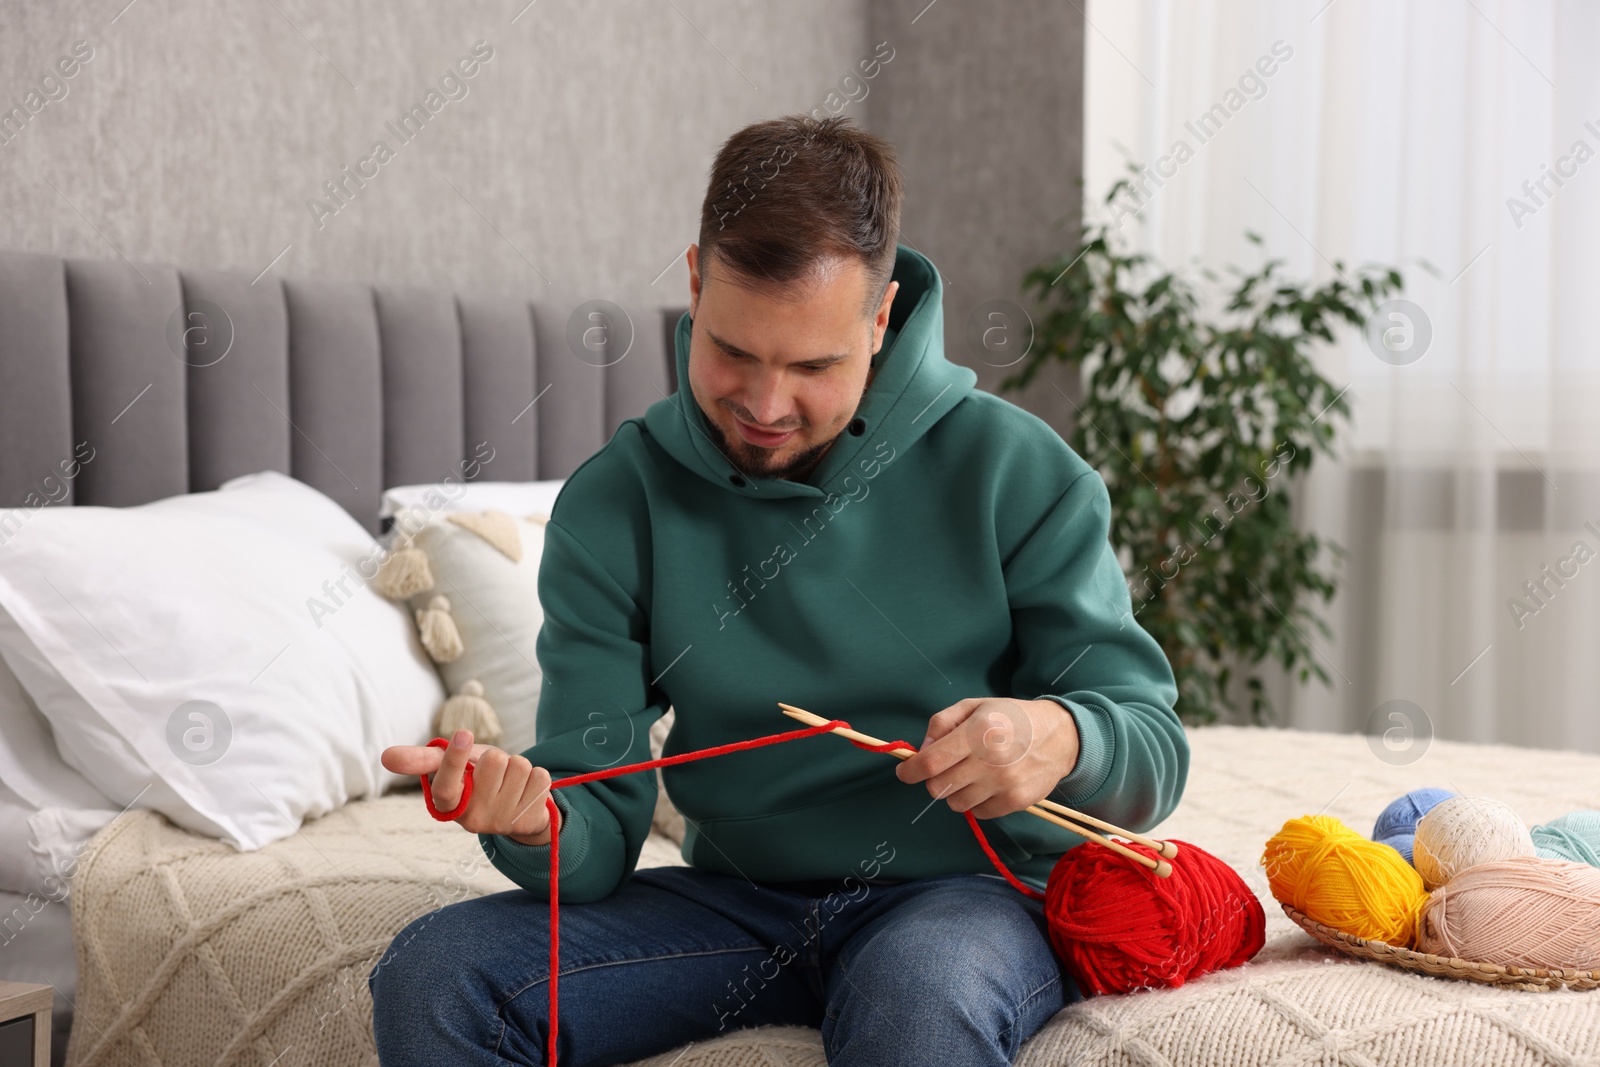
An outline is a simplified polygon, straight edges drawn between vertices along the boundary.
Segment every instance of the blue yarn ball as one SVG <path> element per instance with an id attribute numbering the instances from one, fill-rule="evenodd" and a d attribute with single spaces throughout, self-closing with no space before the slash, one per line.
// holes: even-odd
<path id="1" fill-rule="evenodd" d="M 1422 788 L 1408 792 L 1391 803 L 1381 812 L 1375 824 L 1372 836 L 1373 840 L 1389 844 L 1402 854 L 1408 862 L 1413 862 L 1413 837 L 1417 823 L 1428 811 L 1442 801 L 1455 795 L 1452 791 L 1438 788 Z"/>
<path id="2" fill-rule="evenodd" d="M 1531 831 L 1537 855 L 1546 858 L 1559 859 L 1600 867 L 1600 811 L 1581 810 L 1567 814 L 1546 824 L 1535 826 Z"/>

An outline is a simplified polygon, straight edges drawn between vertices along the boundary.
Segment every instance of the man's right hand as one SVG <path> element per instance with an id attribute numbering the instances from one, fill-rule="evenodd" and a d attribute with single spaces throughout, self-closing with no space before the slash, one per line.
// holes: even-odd
<path id="1" fill-rule="evenodd" d="M 466 810 L 454 821 L 469 832 L 503 835 L 524 845 L 548 845 L 551 838 L 551 817 L 545 801 L 550 794 L 551 775 L 545 768 L 533 766 L 527 758 L 489 745 L 474 744 L 471 732 L 462 728 L 454 734 L 449 748 L 404 745 L 387 747 L 381 755 L 382 766 L 394 773 L 406 775 L 432 775 L 430 786 L 436 809 L 450 812 L 460 801 L 464 786 L 465 769 L 470 762 L 474 769 L 474 789 Z M 561 822 L 557 816 L 556 833 Z"/>

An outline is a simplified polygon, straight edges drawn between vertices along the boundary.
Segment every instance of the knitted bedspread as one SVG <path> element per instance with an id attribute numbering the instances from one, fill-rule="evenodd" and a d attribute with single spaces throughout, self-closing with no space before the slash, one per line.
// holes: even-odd
<path id="1" fill-rule="evenodd" d="M 297 1067 L 376 1065 L 366 975 L 394 935 L 412 919 L 460 898 L 514 888 L 484 857 L 473 835 L 425 817 L 419 792 L 409 791 L 349 804 L 269 847 L 248 854 L 178 828 L 153 812 L 131 811 L 101 832 L 84 855 L 70 896 L 79 990 L 68 1067 L 234 1065 Z M 1375 756 L 1364 736 L 1210 726 L 1189 731 L 1194 756 L 1180 809 L 1153 833 L 1193 842 L 1232 864 L 1263 900 L 1268 922 L 1266 946 L 1250 964 L 1168 990 L 1091 998 L 1064 1010 L 1024 1046 L 1017 1067 L 1291 1064 L 1572 1065 L 1600 1063 L 1600 992 L 1520 992 L 1425 976 L 1336 954 L 1295 927 L 1271 897 L 1258 860 L 1265 842 L 1288 818 L 1325 811 L 1366 834 L 1383 806 L 1407 789 L 1430 785 L 1499 797 L 1531 824 L 1582 808 L 1600 808 L 1600 756 L 1436 741 L 1417 763 L 1394 767 Z M 826 1067 L 817 1030 L 785 1027 L 741 1030 L 640 1061 L 641 1067 Z M 681 864 L 670 811 L 663 806 L 639 866 Z"/>

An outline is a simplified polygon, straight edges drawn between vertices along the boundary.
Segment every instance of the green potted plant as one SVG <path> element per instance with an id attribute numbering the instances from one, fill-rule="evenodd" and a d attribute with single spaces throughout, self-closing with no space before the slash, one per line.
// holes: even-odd
<path id="1" fill-rule="evenodd" d="M 1398 271 L 1368 266 L 1352 276 L 1336 261 L 1334 277 L 1317 287 L 1280 278 L 1283 260 L 1269 258 L 1252 273 L 1230 267 L 1235 279 L 1218 311 L 1207 313 L 1193 284 L 1141 254 L 1117 249 L 1108 223 L 1083 225 L 1078 247 L 1026 273 L 1024 291 L 1037 290 L 1041 308 L 1031 348 L 999 390 L 1020 389 L 1048 362 L 1062 361 L 1080 369 L 1084 390 L 1069 443 L 1105 478 L 1113 501 L 1112 542 L 1119 546 L 1137 620 L 1163 646 L 1177 679 L 1181 717 L 1191 723 L 1216 722 L 1222 709 L 1239 710 L 1228 694 L 1232 662 L 1244 663 L 1251 723 L 1271 722 L 1274 713 L 1255 666 L 1271 655 L 1303 682 L 1312 674 L 1330 683 L 1309 630 L 1331 635 L 1314 602 L 1332 598 L 1344 550 L 1333 541 L 1294 529 L 1288 484 L 1311 469 L 1317 451 L 1332 454 L 1337 420 L 1350 418 L 1345 393 L 1316 371 L 1310 352 L 1343 325 L 1361 327 L 1380 303 L 1404 287 Z M 1105 196 L 1108 206 L 1131 185 L 1122 178 Z M 1318 559 L 1324 546 L 1334 558 L 1327 572 Z"/>

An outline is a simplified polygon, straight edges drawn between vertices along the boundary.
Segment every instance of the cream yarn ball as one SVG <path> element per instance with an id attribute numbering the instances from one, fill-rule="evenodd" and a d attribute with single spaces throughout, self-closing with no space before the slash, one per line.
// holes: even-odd
<path id="1" fill-rule="evenodd" d="M 1509 805 L 1489 797 L 1464 795 L 1447 798 L 1428 811 L 1417 824 L 1413 849 L 1414 865 L 1429 890 L 1444 884 L 1460 872 L 1477 864 L 1536 854 L 1530 831 Z"/>

